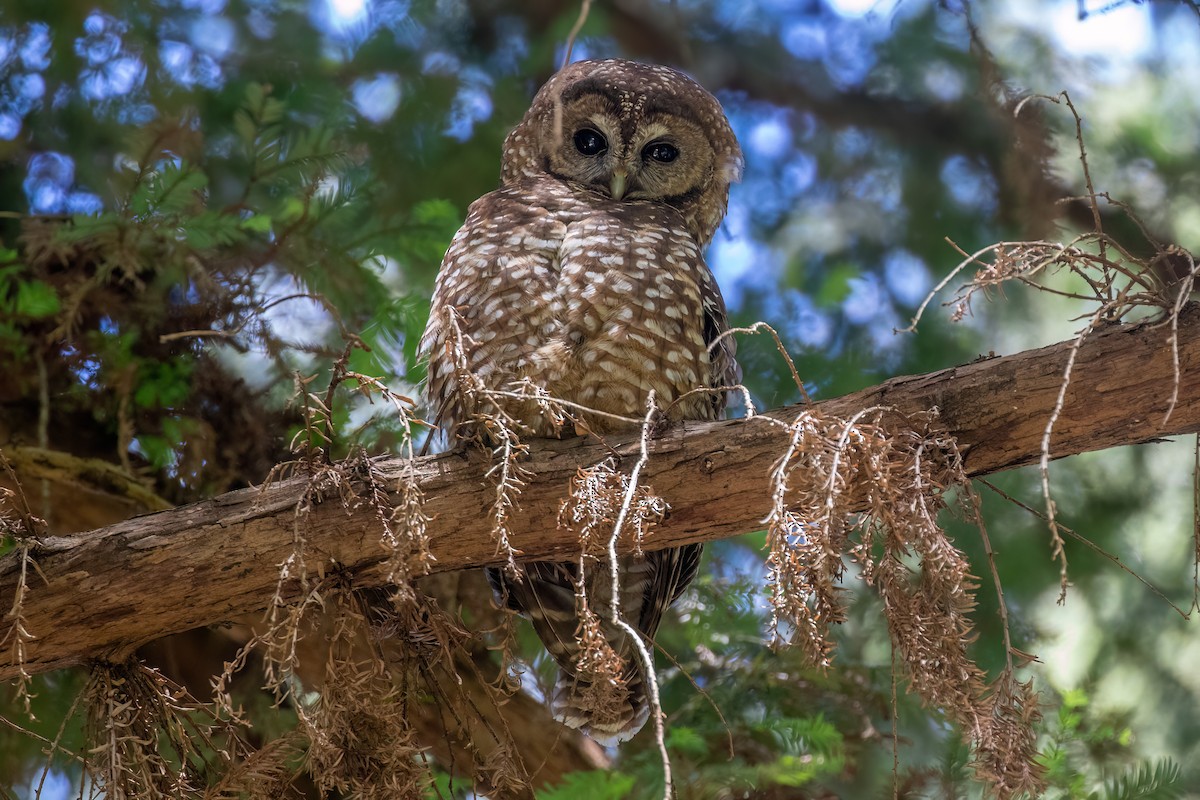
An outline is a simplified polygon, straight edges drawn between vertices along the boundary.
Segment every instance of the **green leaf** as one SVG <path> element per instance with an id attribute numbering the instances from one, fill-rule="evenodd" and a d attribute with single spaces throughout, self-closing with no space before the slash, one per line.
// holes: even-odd
<path id="1" fill-rule="evenodd" d="M 266 95 L 266 90 L 263 84 L 256 82 L 249 82 L 245 88 L 245 104 L 248 108 L 257 109 L 261 107 Z"/>
<path id="2" fill-rule="evenodd" d="M 306 208 L 305 203 L 297 197 L 289 197 L 284 202 L 279 216 L 284 220 L 290 223 L 301 218 L 305 212 Z"/>
<path id="3" fill-rule="evenodd" d="M 188 245 L 201 250 L 230 245 L 246 239 L 240 219 L 230 214 L 211 211 L 206 211 L 196 216 L 186 219 L 182 223 Z"/>
<path id="4" fill-rule="evenodd" d="M 164 469 L 175 462 L 175 454 L 173 443 L 163 436 L 148 434 L 134 438 L 135 449 L 157 470 Z"/>
<path id="5" fill-rule="evenodd" d="M 257 214 L 241 221 L 240 225 L 243 230 L 254 233 L 266 234 L 271 232 L 273 223 L 272 218 L 264 214 Z"/>
<path id="6" fill-rule="evenodd" d="M 816 760 L 803 758 L 791 755 L 783 755 L 767 769 L 767 775 L 773 783 L 783 786 L 798 787 L 810 782 L 816 775 Z"/>
<path id="7" fill-rule="evenodd" d="M 669 749 L 688 755 L 697 756 L 707 755 L 708 749 L 707 744 L 702 736 L 692 728 L 683 726 L 676 726 L 671 728 L 665 743 Z"/>
<path id="8" fill-rule="evenodd" d="M 565 776 L 562 782 L 550 789 L 538 792 L 538 800 L 622 800 L 627 797 L 634 786 L 635 777 L 618 772 L 588 771 L 571 773 Z"/>
<path id="9" fill-rule="evenodd" d="M 413 207 L 408 224 L 402 233 L 399 243 L 401 247 L 417 259 L 432 264 L 439 263 L 455 233 L 462 223 L 462 218 L 456 207 L 448 201 L 440 199 L 432 199 L 419 202 Z"/>
<path id="10" fill-rule="evenodd" d="M 239 109 L 234 113 L 233 124 L 237 136 L 246 144 L 248 148 L 251 148 L 258 134 L 258 129 L 252 117 L 245 110 Z"/>
<path id="11" fill-rule="evenodd" d="M 187 399 L 191 391 L 190 377 L 193 365 L 183 360 L 163 363 L 148 363 L 143 365 L 139 371 L 139 382 L 134 394 L 134 403 L 141 408 L 169 408 L 181 406 Z"/>
<path id="12" fill-rule="evenodd" d="M 835 265 L 828 271 L 814 295 L 814 300 L 819 306 L 826 307 L 834 306 L 840 303 L 848 296 L 850 289 L 850 281 L 861 274 L 859 267 L 853 264 L 843 262 Z"/>
<path id="13" fill-rule="evenodd" d="M 197 193 L 207 186 L 208 178 L 202 171 L 183 163 L 166 163 L 157 171 L 151 173 L 139 184 L 130 201 L 130 208 L 136 216 L 140 217 L 152 214 L 171 214 L 183 211 L 195 202 Z"/>
<path id="14" fill-rule="evenodd" d="M 450 201 L 442 199 L 428 199 L 417 203 L 413 208 L 412 216 L 415 223 L 427 225 L 452 225 L 456 227 L 462 222 L 458 210 Z"/>
<path id="15" fill-rule="evenodd" d="M 261 124 L 264 126 L 274 125 L 282 121 L 285 111 L 285 106 L 282 101 L 267 97 L 261 108 L 260 115 Z"/>
<path id="16" fill-rule="evenodd" d="M 1180 778 L 1180 766 L 1168 758 L 1152 764 L 1142 762 L 1137 767 L 1114 779 L 1107 780 L 1102 792 L 1090 794 L 1091 800 L 1174 800 L 1182 795 L 1182 789 L 1174 785 Z"/>
<path id="17" fill-rule="evenodd" d="M 1062 694 L 1062 705 L 1067 708 L 1073 709 L 1087 706 L 1089 701 L 1086 690 L 1077 688 L 1065 690 Z"/>
<path id="18" fill-rule="evenodd" d="M 53 287 L 41 281 L 27 281 L 18 282 L 15 306 L 15 314 L 35 318 L 40 318 L 50 316 L 57 313 L 61 306 L 58 296 Z"/>

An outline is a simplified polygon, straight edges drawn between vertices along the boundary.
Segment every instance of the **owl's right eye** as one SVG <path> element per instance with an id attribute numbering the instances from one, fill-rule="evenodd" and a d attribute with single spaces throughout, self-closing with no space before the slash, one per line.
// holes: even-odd
<path id="1" fill-rule="evenodd" d="M 608 146 L 606 139 L 601 133 L 593 129 L 587 128 L 578 130 L 574 135 L 574 143 L 578 151 L 585 156 L 594 156 L 604 152 Z"/>

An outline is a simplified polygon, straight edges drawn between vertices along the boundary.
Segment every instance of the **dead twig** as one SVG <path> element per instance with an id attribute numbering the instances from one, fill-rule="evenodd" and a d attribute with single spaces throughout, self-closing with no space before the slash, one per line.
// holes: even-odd
<path id="1" fill-rule="evenodd" d="M 640 658 L 648 693 L 656 740 L 662 762 L 664 785 L 663 800 L 671 800 L 674 794 L 670 757 L 665 744 L 665 732 L 658 683 L 654 668 L 653 657 L 638 631 L 621 617 L 620 606 L 620 575 L 617 556 L 617 544 L 637 491 L 639 476 L 649 459 L 649 440 L 658 410 L 655 400 L 655 392 L 651 389 L 646 400 L 647 413 L 642 425 L 639 458 L 631 471 L 623 501 L 608 542 L 608 562 L 610 573 L 612 622 L 626 633 L 636 650 Z"/>
<path id="2" fill-rule="evenodd" d="M 560 69 L 565 67 L 571 63 L 571 58 L 574 45 L 577 37 L 589 16 L 592 0 L 582 0 L 579 14 L 568 35 L 566 41 L 563 60 Z"/>

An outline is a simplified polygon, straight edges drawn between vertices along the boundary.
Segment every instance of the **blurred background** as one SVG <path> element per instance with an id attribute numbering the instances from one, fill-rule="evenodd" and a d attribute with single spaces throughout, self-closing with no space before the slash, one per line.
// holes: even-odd
<path id="1" fill-rule="evenodd" d="M 0 21 L 0 445 L 53 532 L 79 531 L 263 481 L 301 426 L 294 375 L 325 383 L 351 332 L 370 348 L 352 354 L 350 365 L 415 398 L 422 372 L 414 357 L 440 257 L 472 200 L 497 186 L 501 140 L 563 57 L 578 3 L 452 0 L 4 0 Z M 1194 2 L 763 0 L 614 0 L 593 4 L 571 52 L 573 59 L 619 56 L 679 66 L 719 96 L 745 149 L 747 170 L 708 254 L 737 324 L 766 320 L 779 332 L 814 398 L 1071 338 L 1090 306 L 1014 286 L 975 305 L 960 323 L 935 301 L 915 332 L 897 335 L 935 284 L 967 253 L 1001 240 L 1067 240 L 1092 226 L 1073 116 L 1064 105 L 1024 96 L 1069 94 L 1080 115 L 1094 187 L 1133 207 L 1145 228 L 1106 205 L 1104 227 L 1135 253 L 1149 253 L 1150 238 L 1200 248 L 1200 12 Z M 1046 705 L 1041 743 L 1054 797 L 1200 796 L 1200 638 L 1186 611 L 1194 598 L 1193 442 L 1187 440 L 1102 452 L 1056 462 L 1050 471 L 1061 520 L 1161 589 L 1161 597 L 1085 544 L 1067 541 L 1071 586 L 1063 604 L 1044 523 L 980 487 L 1017 646 L 1041 658 L 1028 669 Z M 816 673 L 795 652 L 765 648 L 762 533 L 710 545 L 703 574 L 659 637 L 678 665 L 660 662 L 674 769 L 683 797 L 978 797 L 956 730 L 893 683 L 891 654 L 877 598 L 848 577 L 852 617 L 839 631 L 835 669 Z M 657 750 L 646 732 L 616 753 L 558 752 L 536 779 L 540 797 L 649 797 L 661 792 Z M 43 756 L 43 743 L 0 724 L 0 788 L 13 797 L 69 798 L 89 791 L 72 760 Z M 32 722 L 9 690 L 0 689 L 2 716 L 42 735 L 81 748 L 82 720 L 67 715 L 83 678 L 69 671 L 37 678 Z M 357 444 L 379 454 L 397 448 L 404 433 L 386 407 L 346 395 L 334 408 L 335 456 Z M 772 342 L 759 336 L 738 345 L 746 381 L 760 409 L 800 399 Z M 146 655 L 202 695 L 230 645 L 203 633 Z M 428 732 L 435 797 L 473 796 L 452 743 Z M 977 659 L 992 670 L 1004 661 L 994 593 L 979 591 Z M 1042 509 L 1035 471 L 995 476 L 1000 489 Z M 256 724 L 263 741 L 289 727 L 289 711 L 258 703 Z M 955 540 L 987 575 L 977 531 L 948 518 Z M 535 675 L 548 669 L 522 635 Z M 488 595 L 460 588 L 465 606 Z"/>

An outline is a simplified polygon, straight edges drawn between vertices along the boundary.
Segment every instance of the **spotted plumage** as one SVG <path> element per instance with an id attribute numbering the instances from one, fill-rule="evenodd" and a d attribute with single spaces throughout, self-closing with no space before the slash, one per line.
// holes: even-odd
<path id="1" fill-rule="evenodd" d="M 673 419 L 716 419 L 724 412 L 725 393 L 689 391 L 735 384 L 740 380 L 730 336 L 712 344 L 728 326 L 724 302 L 702 254 L 725 213 L 729 184 L 740 176 L 742 154 L 718 102 L 698 84 L 673 69 L 617 60 L 575 63 L 556 74 L 538 93 L 523 120 L 505 140 L 501 188 L 475 201 L 443 261 L 422 346 L 429 359 L 428 394 L 449 441 L 478 435 L 472 420 L 485 411 L 470 385 L 499 390 L 534 385 L 553 397 L 606 414 L 641 419 L 650 390 Z M 630 641 L 609 623 L 603 636 L 625 660 L 626 701 L 600 716 L 579 701 L 590 678 L 576 667 L 576 565 L 541 562 L 522 566 L 517 578 L 497 572 L 488 574 L 503 601 L 527 615 L 562 671 L 551 705 L 558 718 L 604 742 L 627 739 L 645 723 L 648 713 L 642 675 Z M 621 558 L 622 614 L 648 638 L 654 635 L 663 613 L 695 575 L 701 548 L 697 545 Z M 537 436 L 558 436 L 562 431 L 534 401 L 491 398 Z M 575 433 L 636 430 L 637 424 L 601 414 L 573 410 Z M 593 608 L 604 618 L 611 602 L 604 565 L 585 578 Z"/>

